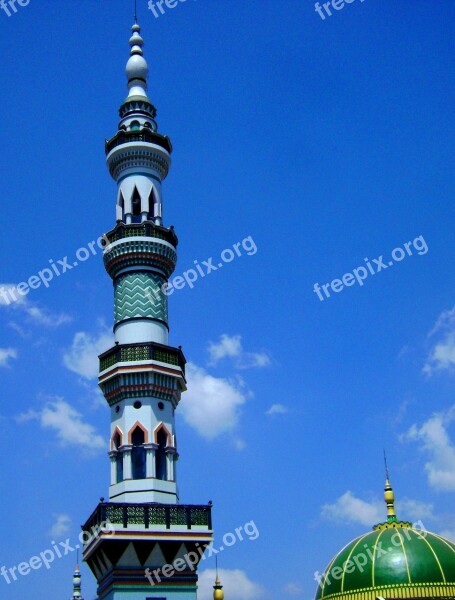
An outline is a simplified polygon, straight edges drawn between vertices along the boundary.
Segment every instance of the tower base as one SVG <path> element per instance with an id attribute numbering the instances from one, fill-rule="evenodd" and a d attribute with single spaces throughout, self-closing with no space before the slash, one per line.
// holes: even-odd
<path id="1" fill-rule="evenodd" d="M 181 600 L 197 600 L 197 567 L 213 537 L 211 518 L 211 504 L 204 506 L 184 505 L 107 503 L 101 502 L 83 527 L 85 541 L 83 557 L 97 579 L 99 600 L 167 600 L 173 598 Z"/>

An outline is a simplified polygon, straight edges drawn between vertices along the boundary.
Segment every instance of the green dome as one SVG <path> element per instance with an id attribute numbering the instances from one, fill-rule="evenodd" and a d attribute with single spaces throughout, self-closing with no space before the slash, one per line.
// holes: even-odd
<path id="1" fill-rule="evenodd" d="M 316 600 L 375 600 L 378 596 L 388 598 L 455 598 L 455 544 L 437 535 L 418 529 L 414 529 L 405 523 L 383 524 L 383 526 L 352 541 L 339 552 L 328 566 L 319 583 Z"/>

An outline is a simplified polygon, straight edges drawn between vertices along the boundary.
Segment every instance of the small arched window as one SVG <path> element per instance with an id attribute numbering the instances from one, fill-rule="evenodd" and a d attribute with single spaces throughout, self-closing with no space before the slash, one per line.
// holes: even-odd
<path id="1" fill-rule="evenodd" d="M 137 121 L 132 121 L 130 125 L 130 129 L 133 131 L 138 131 L 140 128 L 140 123 Z"/>
<path id="2" fill-rule="evenodd" d="M 140 427 L 136 427 L 132 435 L 131 439 L 133 447 L 132 452 L 132 479 L 146 479 L 146 455 L 144 445 L 144 431 Z"/>
<path id="3" fill-rule="evenodd" d="M 117 213 L 117 221 L 123 221 L 124 219 L 124 198 L 122 192 L 120 192 L 118 204 Z"/>
<path id="4" fill-rule="evenodd" d="M 119 483 L 123 480 L 123 453 L 118 451 L 122 444 L 122 439 L 119 431 L 116 431 L 113 438 L 113 448 L 117 451 L 116 462 L 116 482 Z"/>
<path id="5" fill-rule="evenodd" d="M 132 207 L 133 223 L 140 223 L 141 221 L 141 197 L 136 187 L 134 191 L 132 199 Z"/>
<path id="6" fill-rule="evenodd" d="M 166 449 L 168 438 L 166 431 L 162 428 L 158 433 L 157 438 L 158 449 L 156 451 L 156 473 L 157 479 L 162 480 L 167 480 L 167 470 Z"/>
<path id="7" fill-rule="evenodd" d="M 149 207 L 148 218 L 149 220 L 153 220 L 155 216 L 155 210 L 156 196 L 154 191 L 152 187 L 150 192 L 149 199 Z"/>

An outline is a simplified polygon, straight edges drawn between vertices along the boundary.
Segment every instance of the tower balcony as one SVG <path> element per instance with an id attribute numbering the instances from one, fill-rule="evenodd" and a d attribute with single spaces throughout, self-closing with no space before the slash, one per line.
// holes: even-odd
<path id="1" fill-rule="evenodd" d="M 155 238 L 167 241 L 170 244 L 176 248 L 178 244 L 178 239 L 173 227 L 169 228 L 157 225 L 150 221 L 145 221 L 145 222 L 134 224 L 130 224 L 120 223 L 105 235 L 110 244 L 119 240 L 132 237 L 140 237 Z"/>
<path id="2" fill-rule="evenodd" d="M 107 503 L 102 500 L 81 529 L 88 534 L 93 535 L 103 529 L 114 531 L 129 530 L 161 532 L 165 535 L 170 529 L 174 532 L 184 532 L 189 530 L 202 533 L 212 531 L 212 503 L 205 505 L 190 505 L 147 503 L 143 504 L 123 503 Z"/>
<path id="3" fill-rule="evenodd" d="M 172 145 L 168 136 L 164 136 L 149 129 L 145 128 L 139 131 L 134 130 L 126 131 L 120 131 L 110 139 L 105 141 L 105 151 L 107 155 L 115 148 L 120 145 L 135 142 L 145 142 L 160 146 L 166 150 L 170 154 L 172 151 Z"/>
<path id="4" fill-rule="evenodd" d="M 119 363 L 156 361 L 162 363 L 175 366 L 180 368 L 183 374 L 185 374 L 185 368 L 186 360 L 181 349 L 152 342 L 149 343 L 117 345 L 99 356 L 101 373 Z"/>
<path id="5" fill-rule="evenodd" d="M 151 397 L 171 402 L 175 409 L 178 405 L 182 392 L 186 390 L 185 369 L 186 360 L 181 349 L 153 342 L 149 343 L 123 344 L 117 345 L 100 356 L 100 368 L 99 385 L 109 405 L 112 406 L 125 399 Z"/>
<path id="6" fill-rule="evenodd" d="M 111 176 L 117 181 L 126 174 L 136 173 L 138 169 L 152 177 L 158 177 L 161 181 L 165 179 L 170 169 L 172 147 L 169 139 L 149 129 L 145 128 L 141 130 L 120 131 L 112 138 L 106 142 L 107 163 Z"/>
<path id="7" fill-rule="evenodd" d="M 113 597 L 110 593 L 113 587 L 136 589 L 138 594 L 134 598 L 148 598 L 151 591 L 150 581 L 146 576 L 147 569 L 159 572 L 168 564 L 174 564 L 179 558 L 184 560 L 184 570 L 180 570 L 171 575 L 162 571 L 163 583 L 158 579 L 156 591 L 162 597 L 165 588 L 166 597 L 179 597 L 184 589 L 192 594 L 185 594 L 185 598 L 196 598 L 196 589 L 197 577 L 195 569 L 206 548 L 213 542 L 212 513 L 212 504 L 204 505 L 170 505 L 154 503 L 138 504 L 127 503 L 123 504 L 105 503 L 103 499 L 82 528 L 84 538 L 83 557 L 98 580 L 98 597 L 102 600 Z M 189 556 L 193 557 L 191 564 L 187 561 Z"/>
<path id="8" fill-rule="evenodd" d="M 106 270 L 113 279 L 123 270 L 127 270 L 133 267 L 137 270 L 141 267 L 148 267 L 168 278 L 174 271 L 177 260 L 175 248 L 172 244 L 160 238 L 154 238 L 142 236 L 129 236 L 112 242 L 106 247 L 103 257 Z M 140 233 L 142 228 L 136 227 L 126 231 L 130 232 Z"/>

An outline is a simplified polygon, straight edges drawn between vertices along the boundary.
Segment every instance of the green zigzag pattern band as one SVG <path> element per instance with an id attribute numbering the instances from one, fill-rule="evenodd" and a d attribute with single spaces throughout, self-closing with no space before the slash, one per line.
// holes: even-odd
<path id="1" fill-rule="evenodd" d="M 131 318 L 146 317 L 158 319 L 167 322 L 168 316 L 167 297 L 162 290 L 162 285 L 166 282 L 164 278 L 158 275 L 150 273 L 133 273 L 125 275 L 117 280 L 115 284 L 114 303 L 114 309 L 115 323 Z"/>

